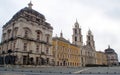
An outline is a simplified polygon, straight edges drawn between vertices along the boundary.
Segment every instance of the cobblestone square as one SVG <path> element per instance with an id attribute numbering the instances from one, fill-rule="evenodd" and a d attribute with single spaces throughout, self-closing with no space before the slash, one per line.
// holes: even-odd
<path id="1" fill-rule="evenodd" d="M 120 67 L 83 67 L 85 68 L 81 67 L 45 67 L 35 68 L 37 67 L 31 68 L 5 68 L 1 67 L 0 70 L 0 75 L 94 75 L 92 74 L 97 75 L 120 75 Z"/>

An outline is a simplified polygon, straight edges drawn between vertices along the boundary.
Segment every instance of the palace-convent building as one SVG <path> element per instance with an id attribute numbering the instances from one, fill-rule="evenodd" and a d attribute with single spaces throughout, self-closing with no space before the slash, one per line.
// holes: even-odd
<path id="1" fill-rule="evenodd" d="M 46 23 L 46 19 L 44 15 L 32 9 L 32 5 L 34 5 L 30 2 L 27 7 L 24 8 L 19 11 L 4 25 L 3 26 L 1 43 L 0 44 L 0 65 L 6 65 L 10 64 L 15 65 L 33 65 L 37 66 L 42 65 L 61 66 L 78 67 L 82 66 L 101 65 L 106 65 L 111 64 L 109 65 L 116 64 L 117 66 L 118 62 L 117 53 L 112 49 L 110 47 L 103 52 L 96 51 L 95 44 L 94 36 L 91 30 L 89 29 L 86 36 L 86 42 L 87 43 L 83 44 L 83 40 L 82 29 L 76 19 L 76 22 L 74 24 L 72 36 L 72 42 L 71 42 L 63 37 L 63 33 L 61 31 L 60 36 L 61 37 L 56 36 L 52 38 L 53 28 L 47 21 Z"/>
<path id="2" fill-rule="evenodd" d="M 0 58 L 4 60 L 1 61 L 1 64 L 12 64 L 29 65 L 52 65 L 53 63 L 53 61 L 52 52 L 50 51 L 52 46 L 52 38 L 53 28 L 50 24 L 46 22 L 45 16 L 38 12 L 33 9 L 32 8 L 33 3 L 32 5 L 31 1 L 28 5 L 28 7 L 26 7 L 17 12 L 12 18 L 12 19 L 7 22 L 3 27 L 2 34 L 2 40 L 0 50 L 1 48 L 1 53 L 2 53 Z"/>

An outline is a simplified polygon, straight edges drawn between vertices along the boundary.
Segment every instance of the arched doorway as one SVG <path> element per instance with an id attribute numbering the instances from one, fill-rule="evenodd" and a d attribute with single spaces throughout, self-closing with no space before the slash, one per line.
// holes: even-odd
<path id="1" fill-rule="evenodd" d="M 66 61 L 64 60 L 63 62 L 63 66 L 66 66 Z"/>
<path id="2" fill-rule="evenodd" d="M 41 61 L 41 65 L 45 65 L 45 59 L 41 57 L 40 59 L 41 59 L 40 63 Z"/>
<path id="3" fill-rule="evenodd" d="M 29 61 L 31 66 L 32 65 L 34 64 L 34 58 L 32 56 Z"/>

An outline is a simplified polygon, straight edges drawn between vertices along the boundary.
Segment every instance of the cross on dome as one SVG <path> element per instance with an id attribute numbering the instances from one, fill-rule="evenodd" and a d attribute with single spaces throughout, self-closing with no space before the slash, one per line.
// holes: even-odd
<path id="1" fill-rule="evenodd" d="M 33 5 L 32 3 L 31 0 L 30 3 L 29 2 L 28 6 L 31 10 Z"/>

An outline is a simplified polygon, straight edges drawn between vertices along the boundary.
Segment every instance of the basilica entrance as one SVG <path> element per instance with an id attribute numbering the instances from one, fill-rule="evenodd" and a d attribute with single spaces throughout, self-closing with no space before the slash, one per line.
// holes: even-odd
<path id="1" fill-rule="evenodd" d="M 63 66 L 66 66 L 66 61 L 63 61 Z"/>

